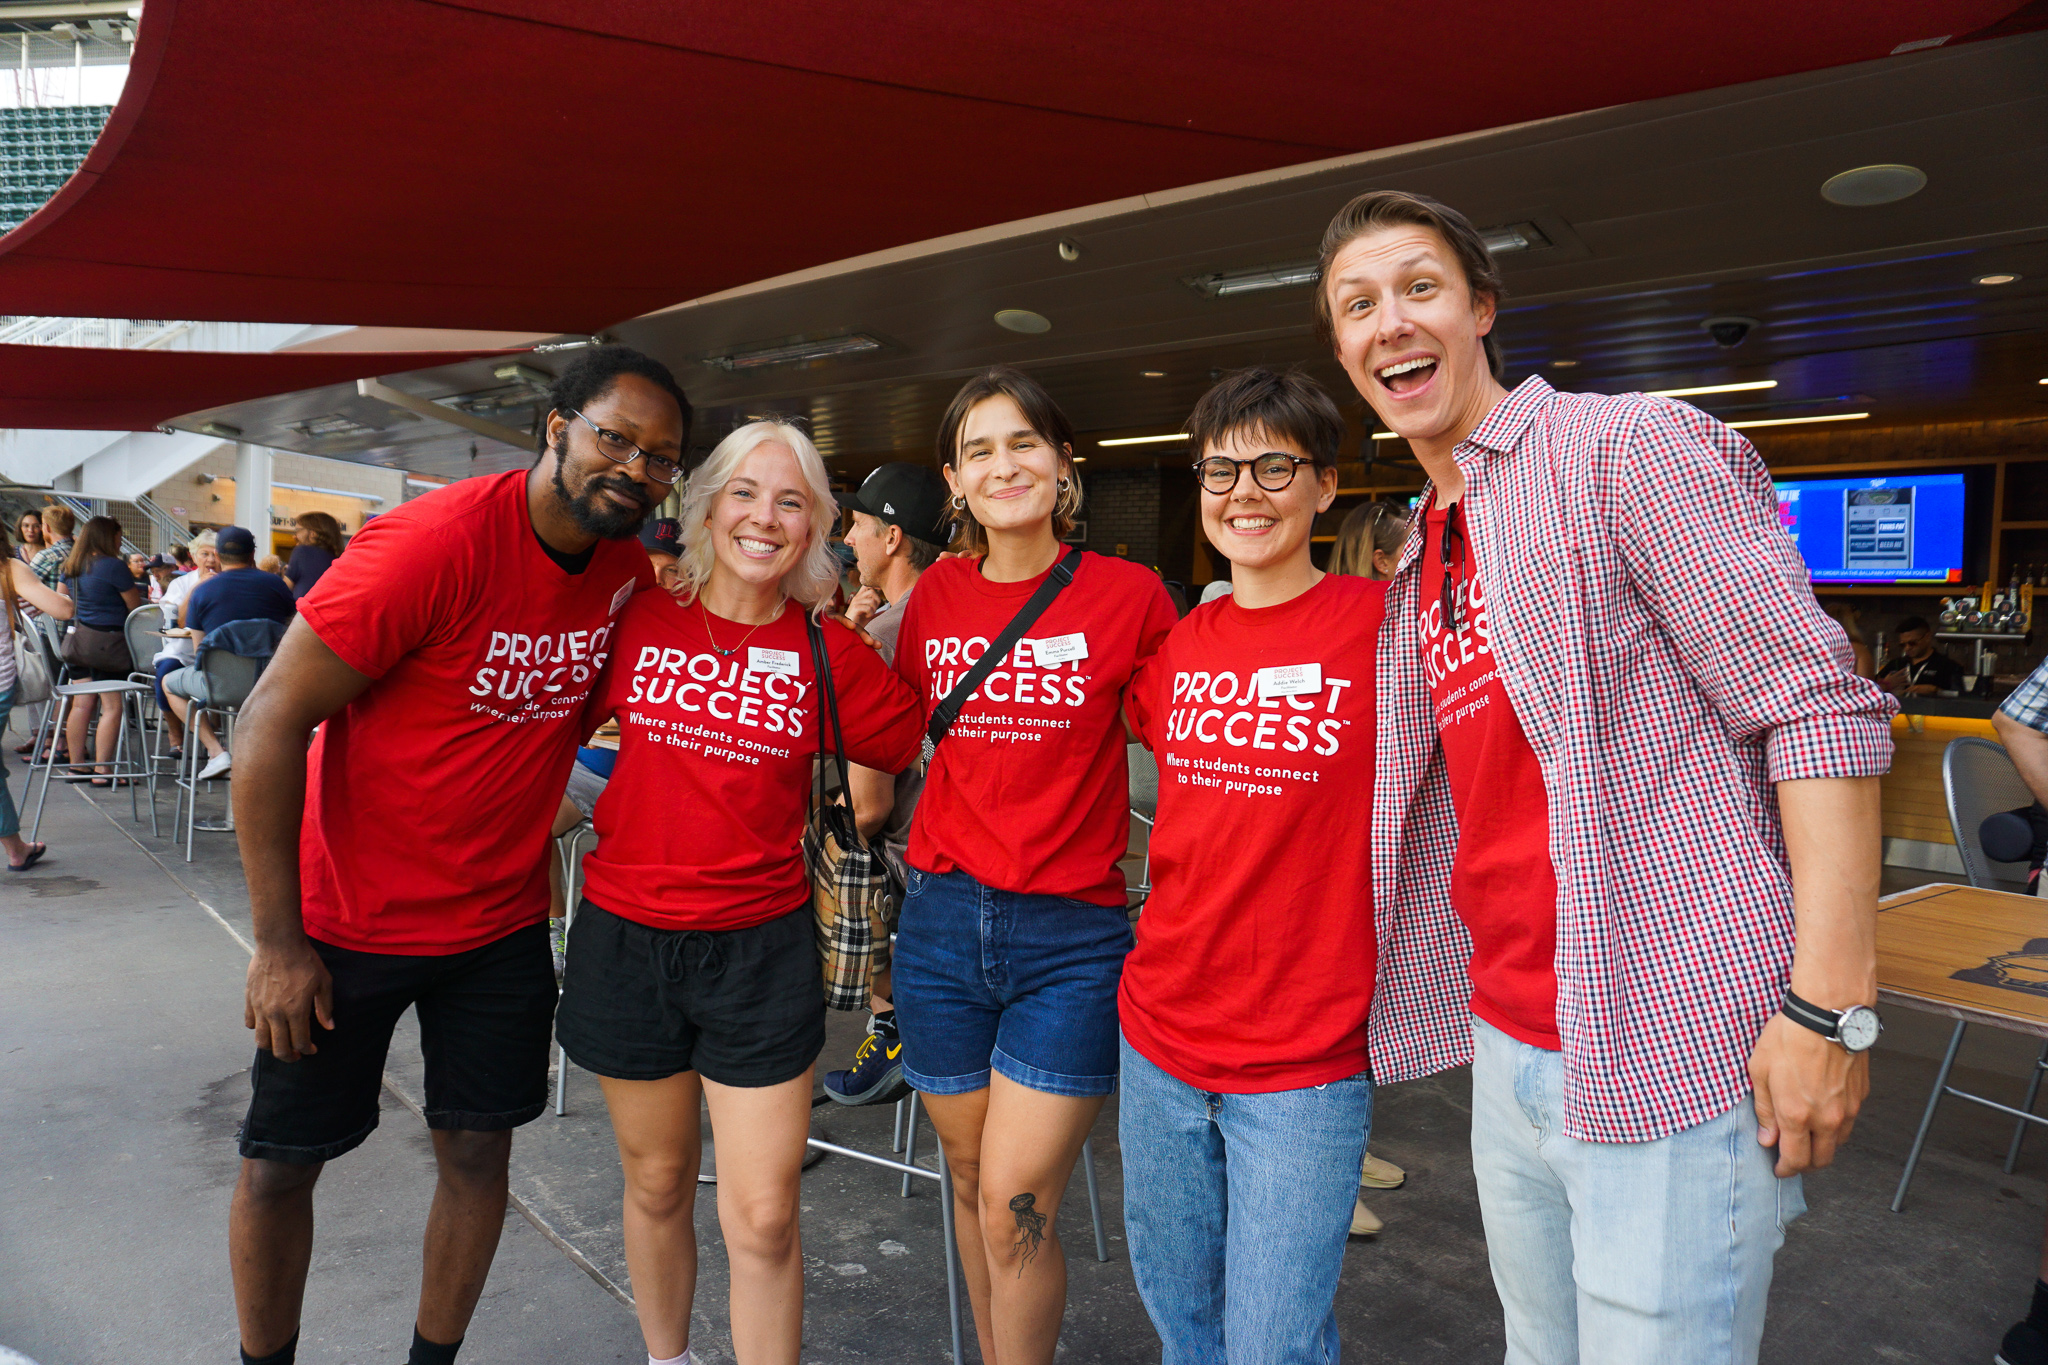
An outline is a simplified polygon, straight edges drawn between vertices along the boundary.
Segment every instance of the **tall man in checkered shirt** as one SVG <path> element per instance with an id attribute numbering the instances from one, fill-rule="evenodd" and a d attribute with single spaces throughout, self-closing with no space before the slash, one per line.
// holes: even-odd
<path id="1" fill-rule="evenodd" d="M 1323 241 L 1317 317 L 1341 364 L 1383 423 L 1408 441 L 1431 480 L 1390 588 L 1380 649 L 1373 886 L 1380 960 L 1369 1034 L 1372 1071 L 1382 1085 L 1473 1061 L 1473 1159 L 1511 1364 L 1755 1361 L 1775 1251 L 1802 1204 L 1799 1172 L 1830 1163 L 1868 1089 L 1866 1048 L 1876 1035 L 1874 927 L 1880 865 L 1878 778 L 1890 763 L 1890 698 L 1853 672 L 1845 634 L 1814 602 L 1802 560 L 1780 526 L 1769 475 L 1748 442 L 1687 404 L 1643 396 L 1561 395 L 1536 376 L 1505 391 L 1491 332 L 1502 287 L 1482 241 L 1462 215 L 1418 196 L 1380 190 L 1341 210 Z"/>

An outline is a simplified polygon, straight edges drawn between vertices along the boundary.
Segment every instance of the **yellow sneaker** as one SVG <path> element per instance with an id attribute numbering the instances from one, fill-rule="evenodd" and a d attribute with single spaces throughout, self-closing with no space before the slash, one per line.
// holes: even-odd
<path id="1" fill-rule="evenodd" d="M 1368 1151 L 1364 1158 L 1360 1179 L 1360 1187 L 1391 1190 L 1401 1188 L 1405 1182 L 1405 1170 L 1389 1162 L 1374 1156 Z"/>
<path id="2" fill-rule="evenodd" d="M 1355 1202 L 1350 1228 L 1350 1236 L 1374 1236 L 1383 1229 L 1384 1223 L 1364 1203 L 1362 1198 Z"/>

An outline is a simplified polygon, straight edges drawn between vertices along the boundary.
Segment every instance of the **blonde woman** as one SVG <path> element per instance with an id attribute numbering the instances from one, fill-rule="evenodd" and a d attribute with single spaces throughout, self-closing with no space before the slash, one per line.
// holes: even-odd
<path id="1" fill-rule="evenodd" d="M 687 1363 L 697 1255 L 693 1216 L 700 1154 L 699 1101 L 707 1101 L 719 1138 L 718 1211 L 731 1269 L 731 1336 L 741 1365 L 795 1365 L 801 1343 L 803 1294 L 797 1199 L 825 1014 L 806 875 L 798 847 L 818 745 L 842 744 L 850 762 L 894 774 L 915 760 L 923 717 L 914 692 L 853 632 L 819 614 L 836 589 L 838 566 L 827 547 L 838 513 L 821 457 L 801 430 L 780 421 L 754 421 L 723 440 L 685 486 L 679 592 L 637 594 L 620 618 L 611 667 L 585 715 L 589 729 L 617 715 L 621 742 L 611 778 L 594 811 L 598 848 L 584 863 L 585 895 L 573 927 L 556 1032 L 572 1061 L 600 1076 L 625 1171 L 625 1247 L 647 1351 L 657 1365 Z M 821 629 L 837 708 L 822 705 L 812 632 Z"/>
<path id="2" fill-rule="evenodd" d="M 1406 511 L 1398 505 L 1385 501 L 1373 501 L 1352 509 L 1342 522 L 1330 560 L 1328 572 L 1382 581 L 1391 579 L 1397 566 L 1401 547 L 1408 534 L 1409 520 Z"/>

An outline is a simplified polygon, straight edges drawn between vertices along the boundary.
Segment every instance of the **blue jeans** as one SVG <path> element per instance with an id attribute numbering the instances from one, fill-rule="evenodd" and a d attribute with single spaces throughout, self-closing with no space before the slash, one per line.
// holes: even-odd
<path id="1" fill-rule="evenodd" d="M 1750 1365 L 1757 1360 L 1773 1263 L 1786 1226 L 1805 1210 L 1800 1177 L 1777 1178 L 1774 1153 L 1757 1145 L 1755 1109 L 1749 1096 L 1719 1117 L 1656 1140 L 1637 1143 L 1592 1143 L 1564 1136 L 1562 1054 L 1534 1048 L 1475 1018 L 1472 1131 L 1474 1165 L 1492 1271 L 1505 1314 L 1508 1365 L 1576 1365 L 1582 1361 L 1655 1361 L 1662 1365 Z"/>
<path id="2" fill-rule="evenodd" d="M 1118 1028 L 1116 998 L 1124 959 L 1134 942 L 1125 909 L 1051 895 L 1007 892 L 985 886 L 963 871 L 935 874 L 909 868 L 893 965 L 892 997 L 904 1046 L 904 1079 L 919 1092 L 948 1096 L 987 1088 L 991 1070 L 1041 1093 L 1079 1097 L 1107 1096 L 1116 1085 Z"/>
<path id="3" fill-rule="evenodd" d="M 4 766 L 0 766 L 0 838 L 19 835 L 19 816 L 7 787 Z M 8 718 L 12 708 L 16 687 L 11 684 L 5 692 L 0 692 L 0 733 L 4 733 Z"/>
<path id="4" fill-rule="evenodd" d="M 1340 1346 L 1334 1304 L 1372 1111 L 1373 1081 L 1364 1073 L 1316 1087 L 1268 1093 L 1225 1094 L 1197 1090 L 1165 1072 L 1134 1049 L 1122 1039 L 1119 1133 L 1123 1161 L 1125 1221 L 1136 1285 L 1163 1344 L 1162 1365 L 1317 1365 L 1339 1360 Z"/>

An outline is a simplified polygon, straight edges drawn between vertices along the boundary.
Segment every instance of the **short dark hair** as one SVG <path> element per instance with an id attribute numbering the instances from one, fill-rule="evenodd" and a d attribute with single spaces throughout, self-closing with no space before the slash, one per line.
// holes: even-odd
<path id="1" fill-rule="evenodd" d="M 1032 430 L 1054 447 L 1070 487 L 1056 501 L 1053 522 L 1056 537 L 1063 540 L 1073 530 L 1081 503 L 1080 479 L 1071 459 L 1075 440 L 1071 423 L 1046 390 L 1027 374 L 1011 366 L 994 366 L 974 376 L 957 392 L 940 420 L 935 448 L 941 467 L 954 466 L 960 454 L 960 438 L 967 416 L 977 404 L 997 396 L 1006 396 L 1016 403 Z M 983 555 L 989 548 L 982 528 L 965 507 L 954 507 L 953 514 L 956 525 L 955 548 L 969 555 Z"/>
<path id="2" fill-rule="evenodd" d="M 1895 628 L 1895 634 L 1902 634 L 1909 631 L 1929 631 L 1931 628 L 1926 618 L 1918 615 L 1909 615 L 1898 622 Z"/>
<path id="3" fill-rule="evenodd" d="M 921 539 L 910 535 L 906 532 L 904 536 L 904 553 L 907 561 L 913 569 L 921 572 L 931 567 L 943 552 L 943 548 Z"/>
<path id="4" fill-rule="evenodd" d="M 1337 465 L 1346 425 L 1332 398 L 1319 384 L 1297 371 L 1277 372 L 1257 366 L 1228 373 L 1201 397 L 1184 426 L 1196 460 L 1237 433 L 1251 431 L 1294 444 L 1313 458 L 1319 470 Z"/>
<path id="5" fill-rule="evenodd" d="M 623 345 L 606 345 L 587 350 L 573 359 L 548 389 L 549 412 L 564 414 L 581 410 L 609 392 L 620 376 L 631 374 L 647 380 L 671 395 L 679 406 L 682 423 L 682 447 L 687 454 L 693 421 L 693 407 L 667 366 L 642 352 Z M 544 455 L 547 449 L 547 428 L 543 420 L 537 439 L 537 453 Z"/>
<path id="6" fill-rule="evenodd" d="M 1336 256 L 1356 238 L 1394 226 L 1412 226 L 1428 229 L 1440 235 L 1458 261 L 1470 291 L 1497 304 L 1506 296 L 1504 281 L 1483 239 L 1465 216 L 1431 197 L 1395 190 L 1372 190 L 1354 197 L 1329 223 L 1319 249 L 1317 284 L 1314 303 L 1316 333 L 1325 345 L 1335 348 L 1335 329 L 1326 282 Z M 1501 380 L 1505 367 L 1494 331 L 1481 338 L 1494 379 Z"/>

